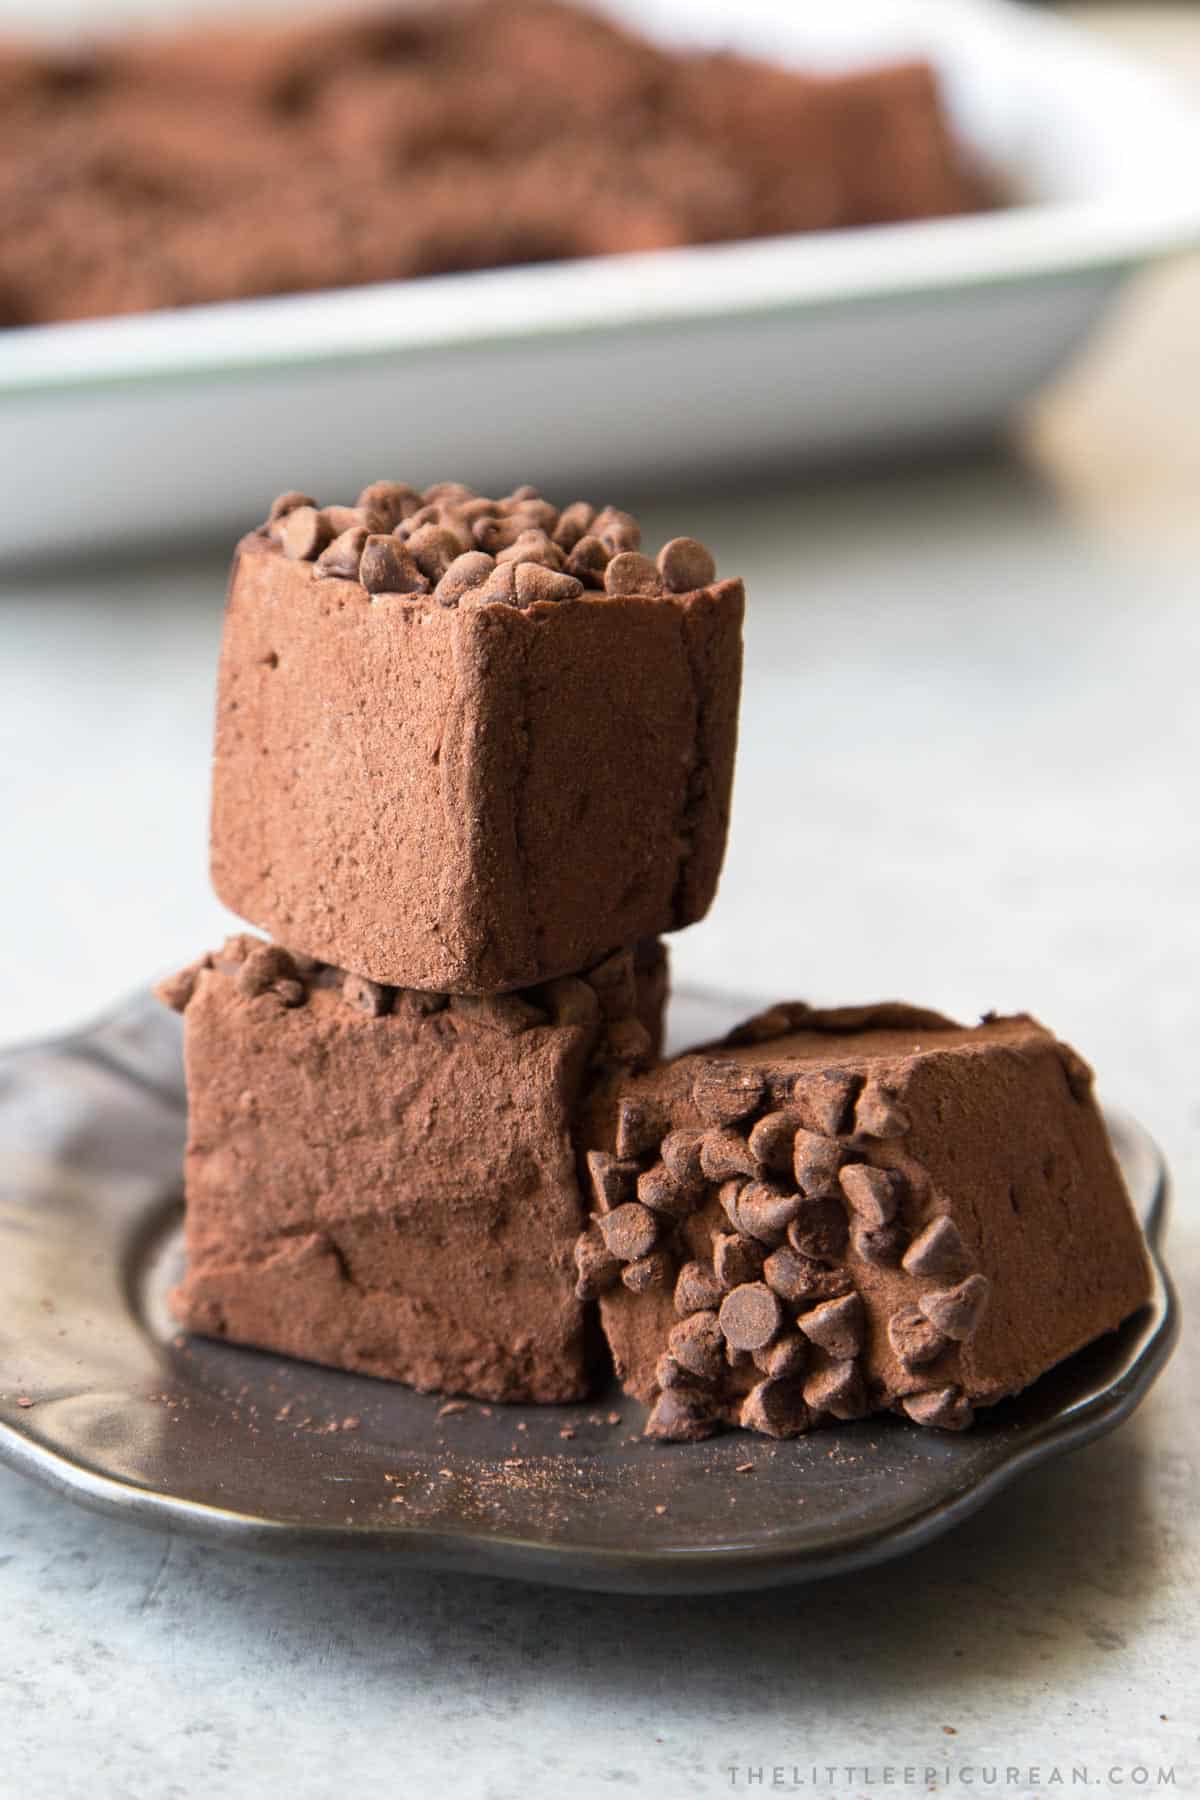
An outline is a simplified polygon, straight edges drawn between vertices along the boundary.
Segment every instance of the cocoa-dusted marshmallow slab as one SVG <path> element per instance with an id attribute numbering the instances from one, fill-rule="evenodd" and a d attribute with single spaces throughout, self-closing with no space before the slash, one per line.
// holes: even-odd
<path id="1" fill-rule="evenodd" d="M 392 986 L 477 994 L 517 989 L 591 965 L 617 947 L 688 925 L 708 910 L 724 853 L 736 736 L 744 597 L 740 582 L 712 580 L 712 558 L 690 539 L 665 546 L 656 563 L 639 553 L 636 522 L 612 509 L 554 508 L 527 492 L 492 503 L 442 483 L 432 501 L 394 483 L 375 483 L 356 508 L 316 508 L 302 495 L 284 496 L 268 530 L 241 541 L 230 582 L 220 669 L 213 785 L 211 865 L 218 896 L 244 919 L 292 948 Z"/>
<path id="2" fill-rule="evenodd" d="M 180 1321 L 192 1331 L 435 1390 L 492 1400 L 563 1401 L 584 1396 L 591 1380 L 586 1308 L 577 1296 L 572 1250 L 584 1218 L 572 1137 L 574 1116 L 590 1083 L 619 1069 L 629 1075 L 656 1055 L 666 983 L 665 957 L 656 943 L 618 954 L 583 977 L 559 979 L 535 990 L 492 997 L 450 997 L 396 990 L 322 965 L 245 935 L 160 986 L 160 997 L 184 1013 L 190 1129 L 185 1163 L 187 1272 L 172 1301 Z"/>
<path id="3" fill-rule="evenodd" d="M 1119 1324 L 1149 1298 L 1151 1271 L 1083 1061 L 1029 1016 L 990 1017 L 974 1029 L 899 1004 L 821 1012 L 795 1004 L 770 1009 L 722 1043 L 596 1090 L 583 1120 L 594 1217 L 576 1247 L 580 1294 L 598 1298 L 604 1329 L 625 1389 L 651 1404 L 650 1436 L 691 1439 L 731 1423 L 783 1438 L 823 1423 L 891 1408 L 921 1426 L 961 1429 L 977 1408 L 1019 1391 L 1057 1362 Z"/>

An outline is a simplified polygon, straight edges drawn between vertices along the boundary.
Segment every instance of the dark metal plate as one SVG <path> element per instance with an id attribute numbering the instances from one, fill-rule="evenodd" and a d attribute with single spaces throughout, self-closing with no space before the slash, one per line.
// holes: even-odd
<path id="1" fill-rule="evenodd" d="M 1177 1333 L 1177 1305 L 1159 1254 L 1167 1179 L 1159 1153 L 1138 1126 L 1119 1116 L 1109 1121 L 1158 1272 L 1152 1307 L 956 1437 L 877 1419 L 778 1445 L 735 1432 L 702 1445 L 654 1446 L 638 1438 L 644 1411 L 614 1390 L 587 1406 L 441 1409 L 441 1403 L 398 1386 L 175 1335 L 164 1298 L 180 1262 L 178 1181 L 185 1120 L 178 1021 L 143 997 L 92 1030 L 0 1057 L 0 1457 L 64 1493 L 104 1511 L 226 1544 L 305 1554 L 356 1555 L 610 1591 L 675 1592 L 735 1589 L 817 1578 L 898 1555 L 946 1531 L 1026 1467 L 1109 1431 L 1136 1408 L 1167 1360 Z M 674 1036 L 684 1041 L 718 1034 L 748 1010 L 742 1002 L 691 994 L 673 1002 Z"/>

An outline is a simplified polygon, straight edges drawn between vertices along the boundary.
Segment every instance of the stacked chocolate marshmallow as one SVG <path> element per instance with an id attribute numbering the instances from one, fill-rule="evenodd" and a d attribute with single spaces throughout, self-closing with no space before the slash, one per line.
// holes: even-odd
<path id="1" fill-rule="evenodd" d="M 974 1030 L 904 1007 L 825 1013 L 779 1006 L 719 1046 L 660 1062 L 667 957 L 658 936 L 700 918 L 711 903 L 724 850 L 736 735 L 744 594 L 695 539 L 676 538 L 651 559 L 629 514 L 576 501 L 560 511 L 528 487 L 491 501 L 458 484 L 373 483 L 347 508 L 288 493 L 237 550 L 224 626 L 214 764 L 212 868 L 218 895 L 274 941 L 240 935 L 161 986 L 162 999 L 184 1013 L 190 1113 L 186 1172 L 188 1269 L 174 1304 L 191 1329 L 437 1390 L 502 1401 L 582 1398 L 600 1380 L 598 1319 L 626 1389 L 648 1403 L 651 1435 L 692 1438 L 733 1422 L 781 1436 L 888 1406 L 917 1423 L 953 1428 L 1128 1315 L 1149 1291 L 1142 1245 L 1081 1060 L 1029 1019 L 990 1020 Z"/>

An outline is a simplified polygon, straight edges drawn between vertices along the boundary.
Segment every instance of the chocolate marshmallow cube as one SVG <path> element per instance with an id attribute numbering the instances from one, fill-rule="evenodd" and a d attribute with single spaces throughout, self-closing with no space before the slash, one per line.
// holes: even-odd
<path id="1" fill-rule="evenodd" d="M 187 1271 L 172 1303 L 181 1322 L 195 1332 L 439 1391 L 495 1400 L 553 1402 L 583 1397 L 594 1379 L 573 1247 L 585 1221 L 573 1140 L 577 1111 L 597 1080 L 649 1065 L 658 1051 L 666 959 L 653 941 L 613 956 L 597 969 L 522 992 L 481 998 L 396 990 L 315 962 L 246 935 L 161 986 L 160 997 L 183 1013 L 190 1123 L 185 1166 Z"/>
<path id="2" fill-rule="evenodd" d="M 249 922 L 294 950 L 391 986 L 468 994 L 516 990 L 590 966 L 613 950 L 700 919 L 712 900 L 725 845 L 736 733 L 744 594 L 738 580 L 719 581 L 704 546 L 679 538 L 650 560 L 630 515 L 577 502 L 560 511 L 528 488 L 495 502 L 449 482 L 420 494 L 398 483 L 376 482 L 350 507 L 319 507 L 300 492 L 281 496 L 266 527 L 240 542 L 230 581 L 220 668 L 212 805 L 211 872 L 219 898 Z"/>
<path id="3" fill-rule="evenodd" d="M 1151 1272 L 1083 1061 L 1029 1016 L 990 1017 L 975 1029 L 899 1004 L 826 1012 L 792 1004 L 771 1009 L 717 1045 L 599 1087 L 584 1110 L 583 1127 L 594 1214 L 576 1249 L 581 1293 L 598 1296 L 603 1326 L 625 1389 L 651 1405 L 649 1435 L 693 1439 L 734 1423 L 780 1438 L 886 1407 L 923 1426 L 960 1430 L 978 1408 L 1020 1391 L 1061 1359 L 1122 1322 L 1149 1298 Z"/>

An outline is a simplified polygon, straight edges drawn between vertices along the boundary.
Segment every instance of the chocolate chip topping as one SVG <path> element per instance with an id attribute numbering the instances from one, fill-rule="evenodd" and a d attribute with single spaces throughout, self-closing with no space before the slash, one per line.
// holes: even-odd
<path id="1" fill-rule="evenodd" d="M 760 1372 L 774 1380 L 794 1380 L 803 1375 L 809 1363 L 810 1351 L 808 1341 L 798 1332 L 792 1331 L 780 1336 L 770 1345 L 753 1353 L 753 1361 Z"/>
<path id="2" fill-rule="evenodd" d="M 792 1167 L 797 1186 L 806 1196 L 819 1197 L 838 1194 L 838 1173 L 846 1159 L 846 1147 L 835 1138 L 801 1128 L 794 1132 Z"/>
<path id="3" fill-rule="evenodd" d="M 724 1296 L 718 1315 L 721 1330 L 726 1340 L 736 1349 L 751 1351 L 765 1347 L 778 1334 L 783 1322 L 783 1314 L 778 1297 L 763 1281 L 753 1281 L 738 1286 Z"/>
<path id="4" fill-rule="evenodd" d="M 713 1267 L 720 1290 L 728 1290 L 759 1279 L 763 1271 L 764 1247 L 754 1239 L 737 1232 L 716 1234 L 712 1241 Z"/>
<path id="5" fill-rule="evenodd" d="M 750 1149 L 757 1162 L 765 1168 L 778 1173 L 791 1169 L 793 1161 L 793 1146 L 797 1128 L 797 1117 L 785 1110 L 775 1110 L 766 1114 L 755 1123 L 749 1132 L 748 1141 Z"/>
<path id="6" fill-rule="evenodd" d="M 574 1247 L 574 1258 L 577 1274 L 575 1292 L 578 1299 L 588 1302 L 613 1285 L 621 1271 L 621 1264 L 608 1250 L 598 1230 L 593 1225 L 578 1238 Z"/>
<path id="7" fill-rule="evenodd" d="M 258 944 L 251 949 L 242 961 L 235 979 L 239 992 L 248 998 L 255 998 L 269 991 L 281 979 L 295 979 L 297 972 L 293 959 L 284 948 L 271 944 Z"/>
<path id="8" fill-rule="evenodd" d="M 344 530 L 327 545 L 316 559 L 316 572 L 319 577 L 358 580 L 361 557 L 369 535 L 366 528 L 359 523 Z"/>
<path id="9" fill-rule="evenodd" d="M 855 1292 L 829 1300 L 798 1316 L 796 1323 L 801 1332 L 831 1356 L 841 1359 L 857 1355 L 863 1347 L 866 1324 L 865 1310 L 860 1296 Z"/>
<path id="10" fill-rule="evenodd" d="M 982 1321 L 990 1295 L 990 1282 L 981 1274 L 975 1272 L 950 1289 L 928 1292 L 921 1296 L 918 1303 L 922 1312 L 946 1336 L 960 1342 L 969 1340 L 977 1331 Z"/>
<path id="11" fill-rule="evenodd" d="M 670 1132 L 661 1142 L 661 1157 L 674 1178 L 682 1184 L 698 1185 L 704 1178 L 700 1156 L 701 1144 L 705 1134 L 697 1130 L 679 1129 Z"/>
<path id="12" fill-rule="evenodd" d="M 743 1427 L 777 1439 L 787 1439 L 801 1434 L 809 1428 L 812 1420 L 799 1382 L 768 1379 L 758 1383 L 747 1395 L 742 1405 L 739 1422 Z"/>
<path id="13" fill-rule="evenodd" d="M 918 1368 L 930 1363 L 943 1353 L 951 1341 L 914 1305 L 908 1305 L 897 1311 L 888 1322 L 888 1340 L 895 1354 L 907 1368 Z"/>
<path id="14" fill-rule="evenodd" d="M 667 1340 L 670 1353 L 683 1368 L 703 1380 L 715 1380 L 720 1377 L 724 1364 L 725 1342 L 716 1312 L 706 1310 L 692 1313 L 671 1329 Z"/>
<path id="15" fill-rule="evenodd" d="M 904 1411 L 913 1422 L 923 1426 L 956 1431 L 967 1428 L 972 1423 L 973 1413 L 970 1403 L 958 1388 L 951 1386 L 942 1389 L 914 1394 L 903 1399 L 901 1403 Z"/>
<path id="16" fill-rule="evenodd" d="M 802 1204 L 788 1227 L 788 1242 L 800 1254 L 820 1260 L 832 1259 L 843 1255 L 848 1240 L 849 1230 L 844 1201 L 834 1197 L 815 1199 L 804 1197 Z"/>
<path id="17" fill-rule="evenodd" d="M 723 1290 L 721 1282 L 715 1274 L 698 1260 L 684 1263 L 678 1274 L 674 1292 L 674 1309 L 681 1318 L 700 1311 L 714 1311 L 719 1306 Z"/>
<path id="18" fill-rule="evenodd" d="M 705 545 L 692 538 L 681 537 L 669 541 L 659 552 L 657 559 L 657 570 L 669 591 L 677 593 L 689 592 L 709 585 L 716 579 L 715 559 Z"/>
<path id="19" fill-rule="evenodd" d="M 369 535 L 363 548 L 359 568 L 359 581 L 371 595 L 382 594 L 420 595 L 429 592 L 430 584 L 402 543 L 391 535 Z"/>
<path id="20" fill-rule="evenodd" d="M 664 1389 L 652 1408 L 644 1430 L 645 1437 L 666 1441 L 695 1441 L 710 1436 L 717 1428 L 719 1422 L 709 1402 L 692 1388 L 672 1386 Z"/>
<path id="21" fill-rule="evenodd" d="M 654 1248 L 661 1227 L 654 1214 L 637 1202 L 626 1202 L 596 1220 L 606 1247 L 611 1254 L 622 1262 L 635 1261 L 648 1254 Z"/>
<path id="22" fill-rule="evenodd" d="M 756 1160 L 746 1140 L 729 1128 L 715 1127 L 704 1134 L 699 1143 L 699 1161 L 704 1177 L 711 1182 L 720 1183 L 740 1175 L 751 1177 L 755 1175 L 757 1168 Z"/>
<path id="23" fill-rule="evenodd" d="M 673 1264 L 668 1254 L 659 1248 L 647 1255 L 626 1265 L 621 1272 L 621 1279 L 626 1288 L 639 1294 L 654 1290 L 662 1290 L 670 1287 Z"/>
<path id="24" fill-rule="evenodd" d="M 731 1183 L 722 1193 L 721 1203 L 726 1215 L 737 1230 L 771 1247 L 782 1241 L 789 1225 L 803 1206 L 803 1197 L 787 1191 L 768 1181 L 750 1181 L 734 1190 Z"/>
<path id="25" fill-rule="evenodd" d="M 943 1215 L 930 1221 L 912 1241 L 902 1260 L 902 1265 L 907 1273 L 916 1277 L 954 1276 L 963 1273 L 968 1265 L 968 1255 L 957 1225 L 949 1216 Z"/>
<path id="26" fill-rule="evenodd" d="M 847 1072 L 834 1069 L 802 1074 L 792 1083 L 791 1102 L 804 1128 L 827 1137 L 834 1137 L 846 1129 L 861 1078 Z"/>
<path id="27" fill-rule="evenodd" d="M 623 1203 L 633 1198 L 638 1170 L 635 1162 L 615 1158 L 605 1152 L 595 1150 L 587 1152 L 586 1163 L 591 1189 L 599 1211 L 610 1212 Z"/>
<path id="28" fill-rule="evenodd" d="M 637 1182 L 637 1198 L 645 1205 L 658 1212 L 682 1218 L 695 1210 L 702 1196 L 702 1191 L 697 1185 L 679 1181 L 663 1163 L 659 1163 L 640 1175 Z"/>
<path id="29" fill-rule="evenodd" d="M 794 1249 L 788 1244 L 772 1252 L 763 1262 L 762 1273 L 769 1286 L 786 1301 L 794 1303 L 832 1298 L 851 1290 L 852 1282 L 844 1270 L 832 1268 Z"/>
<path id="30" fill-rule="evenodd" d="M 576 501 L 561 511 L 528 486 L 498 501 L 477 495 L 462 483 L 441 483 L 421 493 L 404 483 L 380 480 L 363 488 L 354 507 L 319 506 L 311 496 L 295 491 L 277 497 L 263 531 L 292 560 L 315 561 L 320 578 L 359 580 L 369 593 L 433 594 L 443 607 L 507 604 L 520 608 L 578 600 L 587 591 L 605 590 L 610 597 L 681 595 L 712 584 L 717 574 L 711 553 L 694 539 L 678 538 L 664 546 L 656 563 L 640 552 L 641 528 L 632 516 L 609 506 L 597 512 L 588 502 Z"/>
<path id="31" fill-rule="evenodd" d="M 333 534 L 328 520 L 312 505 L 299 505 L 286 513 L 280 524 L 278 535 L 285 556 L 292 560 L 314 560 L 330 541 Z"/>
<path id="32" fill-rule="evenodd" d="M 880 1169 L 861 1163 L 848 1165 L 840 1171 L 839 1180 L 842 1191 L 859 1220 L 869 1229 L 873 1230 L 891 1223 L 897 1216 L 904 1190 L 903 1178 L 895 1171 Z"/>
<path id="33" fill-rule="evenodd" d="M 867 1263 L 878 1266 L 893 1266 L 899 1263 L 907 1243 L 906 1233 L 898 1223 L 874 1227 L 858 1222 L 853 1228 L 851 1234 L 851 1246 L 853 1253 Z"/>
<path id="34" fill-rule="evenodd" d="M 618 1158 L 623 1159 L 639 1157 L 656 1149 L 662 1141 L 667 1129 L 665 1116 L 657 1106 L 630 1099 L 623 1099 L 619 1106 L 615 1146 Z"/>
<path id="35" fill-rule="evenodd" d="M 843 1359 L 825 1362 L 810 1373 L 804 1384 L 804 1399 L 814 1413 L 827 1414 L 840 1421 L 850 1421 L 864 1417 L 869 1409 L 868 1394 L 859 1364 L 855 1360 Z"/>

